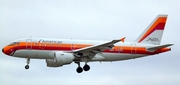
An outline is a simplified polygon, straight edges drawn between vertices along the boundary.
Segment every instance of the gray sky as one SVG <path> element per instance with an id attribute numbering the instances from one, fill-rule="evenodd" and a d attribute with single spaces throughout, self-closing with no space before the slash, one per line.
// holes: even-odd
<path id="1" fill-rule="evenodd" d="M 180 48 L 179 39 L 179 31 L 180 26 L 179 24 L 180 20 L 179 16 L 180 4 L 179 6 L 180 1 L 176 0 L 138 0 L 134 1 L 122 0 L 57 0 L 0 0 L 0 30 L 1 28 L 0 39 L 1 39 L 0 48 L 2 48 L 9 43 L 14 40 L 19 38 L 30 37 L 64 38 L 80 39 L 101 40 L 110 40 L 120 38 L 127 36 L 126 41 L 132 41 L 137 38 L 140 34 L 150 23 L 158 14 L 168 14 L 168 18 L 162 41 L 162 44 L 169 43 L 175 44 L 172 48 L 171 52 L 161 54 L 133 60 L 129 60 L 125 61 L 100 63 L 99 62 L 89 63 L 91 70 L 80 74 L 76 73 L 77 64 L 72 63 L 72 64 L 57 68 L 52 68 L 46 67 L 45 60 L 31 60 L 29 70 L 25 70 L 24 67 L 26 64 L 26 60 L 18 58 L 10 57 L 5 55 L 0 52 L 0 76 L 0 85 L 13 85 L 11 84 L 22 85 L 65 85 L 93 85 L 142 85 L 180 85 L 180 67 L 179 46 Z"/>

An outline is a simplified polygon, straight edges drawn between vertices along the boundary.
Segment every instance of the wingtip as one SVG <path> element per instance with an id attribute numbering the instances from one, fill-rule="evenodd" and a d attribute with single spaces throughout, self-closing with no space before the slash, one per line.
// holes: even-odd
<path id="1" fill-rule="evenodd" d="M 126 37 L 122 38 L 120 40 L 124 43 Z"/>

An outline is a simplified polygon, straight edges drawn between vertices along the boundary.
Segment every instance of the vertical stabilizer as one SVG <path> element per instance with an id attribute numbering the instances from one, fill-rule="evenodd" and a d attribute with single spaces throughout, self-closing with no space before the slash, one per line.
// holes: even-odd
<path id="1" fill-rule="evenodd" d="M 161 42 L 161 40 L 165 26 L 167 17 L 167 15 L 158 15 L 153 21 L 144 31 L 135 41 L 135 42 L 139 43 L 152 44 L 159 45 Z"/>

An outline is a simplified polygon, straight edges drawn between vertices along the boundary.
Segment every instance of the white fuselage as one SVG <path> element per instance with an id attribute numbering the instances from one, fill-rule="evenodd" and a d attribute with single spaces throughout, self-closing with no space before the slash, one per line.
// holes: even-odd
<path id="1" fill-rule="evenodd" d="M 24 47 L 26 48 L 18 50 L 17 50 L 14 52 L 12 52 L 13 55 L 11 56 L 22 58 L 40 59 L 51 59 L 55 58 L 53 56 L 55 52 L 60 52 L 58 51 L 66 52 L 74 50 L 78 47 L 80 48 L 84 47 L 85 47 L 88 45 L 94 45 L 106 42 L 108 41 L 103 41 L 85 40 L 80 40 L 62 39 L 50 39 L 40 38 L 36 38 L 34 39 L 22 39 L 14 41 L 16 42 L 25 42 Z M 114 45 L 116 46 L 112 49 L 108 50 L 108 52 L 102 52 L 97 54 L 91 61 L 116 61 L 121 60 L 132 59 L 145 56 L 149 54 L 145 54 L 147 53 L 141 54 L 137 53 L 138 49 L 136 48 L 144 48 L 148 46 L 149 47 L 153 45 L 147 44 L 140 44 L 132 42 L 127 43 L 129 42 L 121 43 L 121 42 Z M 64 49 L 59 50 L 53 49 L 54 48 L 58 47 L 56 48 L 62 48 L 66 47 L 69 48 L 68 50 Z M 51 46 L 47 44 L 48 43 L 52 44 L 52 47 L 51 51 L 45 48 Z M 38 47 L 38 49 L 34 49 L 34 46 Z M 124 51 L 128 51 L 129 52 L 124 52 Z M 66 44 L 68 45 L 70 46 L 66 46 Z M 30 45 L 29 43 L 30 41 Z M 55 45 L 56 44 L 58 45 Z M 82 44 L 82 47 L 81 46 Z"/>

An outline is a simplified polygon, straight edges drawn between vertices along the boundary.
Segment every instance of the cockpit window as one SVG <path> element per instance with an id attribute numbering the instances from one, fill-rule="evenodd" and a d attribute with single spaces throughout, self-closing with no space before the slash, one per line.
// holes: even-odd
<path id="1" fill-rule="evenodd" d="M 19 42 L 13 42 L 8 45 L 10 46 L 15 45 L 19 45 Z"/>

